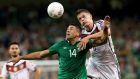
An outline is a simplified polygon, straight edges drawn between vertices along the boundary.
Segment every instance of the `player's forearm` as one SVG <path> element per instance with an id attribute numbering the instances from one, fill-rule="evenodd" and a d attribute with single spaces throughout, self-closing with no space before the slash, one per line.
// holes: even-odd
<path id="1" fill-rule="evenodd" d="M 108 28 L 108 33 L 107 31 L 108 36 L 111 36 L 111 30 L 112 29 Z"/>
<path id="2" fill-rule="evenodd" d="M 8 78 L 0 77 L 0 79 L 6 79 Z"/>
<path id="3" fill-rule="evenodd" d="M 44 50 L 42 51 L 34 52 L 30 54 L 25 55 L 20 57 L 20 59 L 29 60 L 35 59 L 39 59 L 43 57 L 43 56 L 48 54 L 48 50 Z"/>
<path id="4" fill-rule="evenodd" d="M 34 76 L 34 79 L 40 79 L 41 75 L 41 69 L 40 68 L 36 68 Z"/>
<path id="5" fill-rule="evenodd" d="M 109 36 L 111 33 L 109 26 L 104 26 L 104 27 L 103 31 L 104 35 Z"/>
<path id="6" fill-rule="evenodd" d="M 101 31 L 99 32 L 98 32 L 94 34 L 88 35 L 87 38 L 90 39 L 96 39 L 100 38 L 105 34 L 103 33 L 105 32 Z"/>
<path id="7" fill-rule="evenodd" d="M 101 44 L 106 41 L 107 41 L 108 34 L 109 36 L 110 34 L 110 30 L 109 26 L 104 26 L 104 27 L 103 31 L 101 31 L 99 36 L 101 37 L 98 39 L 96 39 L 96 42 L 97 46 Z"/>
<path id="8" fill-rule="evenodd" d="M 34 52 L 30 54 L 25 55 L 20 57 L 20 59 L 26 60 L 39 59 L 40 58 L 40 54 L 41 50 L 40 52 Z"/>

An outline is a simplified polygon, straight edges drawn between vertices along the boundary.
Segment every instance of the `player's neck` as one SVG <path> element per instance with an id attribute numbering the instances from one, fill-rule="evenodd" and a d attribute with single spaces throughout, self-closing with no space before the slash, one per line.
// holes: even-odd
<path id="1" fill-rule="evenodd" d="M 20 56 L 21 55 L 17 55 L 15 56 L 11 56 L 11 58 L 15 58 Z"/>
<path id="2" fill-rule="evenodd" d="M 78 40 L 79 42 L 79 37 L 75 37 L 77 38 L 69 39 L 70 44 L 74 45 Z"/>
<path id="3" fill-rule="evenodd" d="M 94 26 L 94 23 L 93 25 L 89 25 L 87 29 L 86 27 L 86 31 L 90 32 L 90 30 L 91 32 Z"/>

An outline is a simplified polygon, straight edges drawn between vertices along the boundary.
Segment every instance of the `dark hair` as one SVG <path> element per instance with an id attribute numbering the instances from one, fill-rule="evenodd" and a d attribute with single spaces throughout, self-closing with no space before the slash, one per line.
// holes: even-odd
<path id="1" fill-rule="evenodd" d="M 72 23 L 68 25 L 70 25 L 75 26 L 78 32 L 81 33 L 81 28 L 78 26 Z"/>
<path id="2" fill-rule="evenodd" d="M 12 45 L 21 45 L 19 43 L 14 41 L 15 42 L 10 42 L 8 47 L 10 47 Z"/>
<path id="3" fill-rule="evenodd" d="M 79 13 L 85 12 L 91 14 L 90 11 L 89 11 L 86 9 L 79 9 L 76 11 L 76 15 L 81 14 Z"/>

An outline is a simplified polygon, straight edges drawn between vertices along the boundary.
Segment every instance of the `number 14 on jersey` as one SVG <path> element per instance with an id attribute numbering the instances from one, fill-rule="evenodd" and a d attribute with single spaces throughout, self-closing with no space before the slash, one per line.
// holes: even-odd
<path id="1" fill-rule="evenodd" d="M 76 58 L 77 52 L 76 54 L 76 49 L 71 49 L 69 50 L 70 54 L 70 58 L 71 57 L 75 56 Z"/>

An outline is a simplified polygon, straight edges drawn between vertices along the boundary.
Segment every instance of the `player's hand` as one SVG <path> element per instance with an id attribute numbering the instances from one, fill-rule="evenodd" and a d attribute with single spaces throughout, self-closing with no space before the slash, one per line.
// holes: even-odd
<path id="1" fill-rule="evenodd" d="M 13 66 L 14 65 L 21 60 L 21 56 L 15 58 L 13 58 L 8 62 L 13 62 Z"/>
<path id="2" fill-rule="evenodd" d="M 109 36 L 111 32 L 110 31 L 110 16 L 105 16 L 104 21 L 104 34 L 108 36 Z"/>
<path id="3" fill-rule="evenodd" d="M 105 16 L 104 20 L 104 24 L 105 28 L 109 28 L 110 24 L 110 16 Z"/>
<path id="4" fill-rule="evenodd" d="M 87 44 L 89 40 L 88 36 L 83 38 L 82 38 L 78 46 L 81 50 L 85 49 Z"/>

